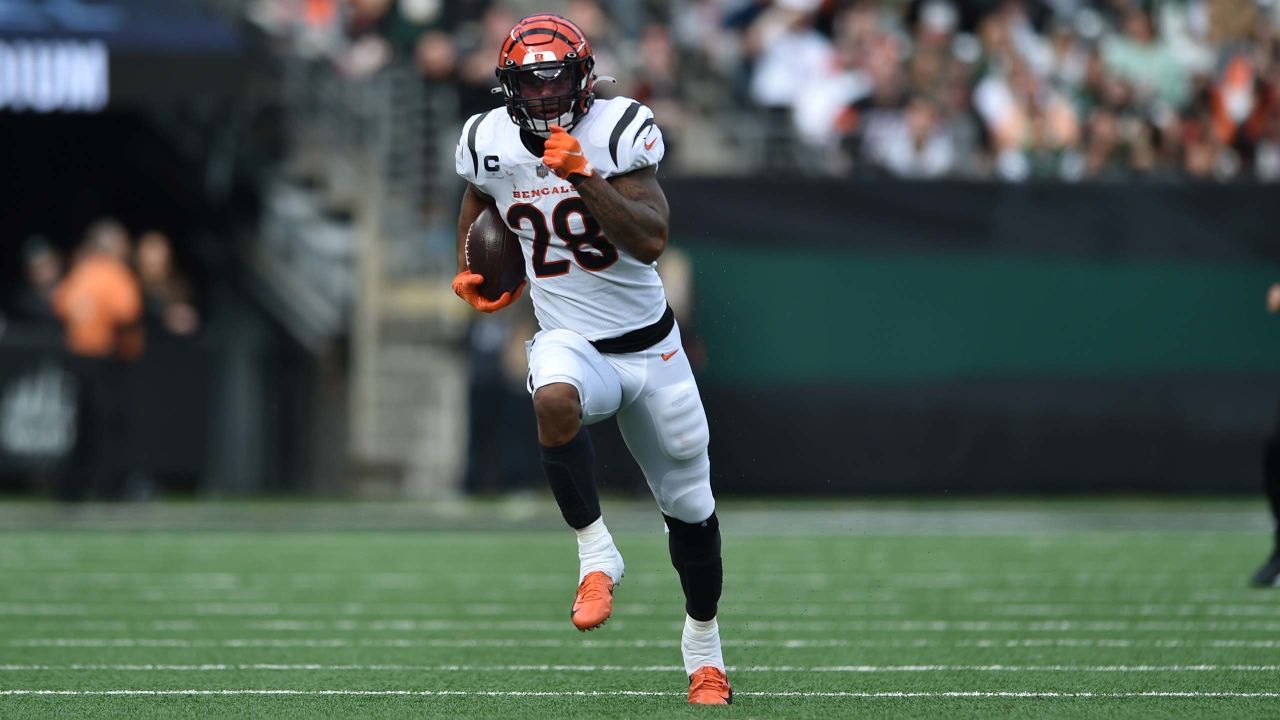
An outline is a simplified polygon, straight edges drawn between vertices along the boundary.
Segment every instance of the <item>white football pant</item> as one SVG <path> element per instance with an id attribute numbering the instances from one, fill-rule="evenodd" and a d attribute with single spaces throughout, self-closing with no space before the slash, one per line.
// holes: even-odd
<path id="1" fill-rule="evenodd" d="M 621 434 L 641 469 L 662 512 L 683 522 L 698 523 L 710 516 L 715 507 L 710 485 L 709 428 L 696 383 L 676 325 L 665 339 L 645 351 L 621 354 L 601 354 L 584 337 L 565 329 L 539 331 L 527 345 L 529 356 L 529 392 L 552 383 L 568 383 L 577 389 L 582 409 L 582 423 L 587 426 L 615 415 Z"/>

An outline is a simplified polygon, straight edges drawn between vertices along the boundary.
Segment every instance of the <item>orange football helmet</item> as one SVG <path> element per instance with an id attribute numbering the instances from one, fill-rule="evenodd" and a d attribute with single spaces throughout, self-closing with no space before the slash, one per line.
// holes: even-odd
<path id="1" fill-rule="evenodd" d="M 590 45 L 582 31 L 572 22 L 558 15 L 543 13 L 525 17 L 514 26 L 501 47 L 496 72 L 510 117 L 520 127 L 545 137 L 550 134 L 550 126 L 556 124 L 570 130 L 589 109 L 594 98 L 594 59 Z"/>

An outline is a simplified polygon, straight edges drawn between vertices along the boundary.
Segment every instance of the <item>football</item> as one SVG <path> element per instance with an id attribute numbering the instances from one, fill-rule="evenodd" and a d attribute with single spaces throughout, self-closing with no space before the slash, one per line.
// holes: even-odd
<path id="1" fill-rule="evenodd" d="M 484 280 L 479 289 L 481 295 L 488 300 L 496 300 L 507 292 L 514 291 L 525 278 L 525 265 L 518 237 L 509 230 L 493 206 L 485 209 L 469 227 L 465 245 L 465 258 L 471 272 L 482 275 Z"/>

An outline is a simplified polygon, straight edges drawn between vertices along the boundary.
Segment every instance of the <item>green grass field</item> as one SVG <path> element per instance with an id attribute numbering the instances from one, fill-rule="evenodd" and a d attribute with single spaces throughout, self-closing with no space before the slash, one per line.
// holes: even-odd
<path id="1" fill-rule="evenodd" d="M 860 717 L 1273 718 L 1280 716 L 1280 591 L 1247 589 L 1244 580 L 1267 551 L 1268 529 L 1262 502 L 1187 500 L 812 503 L 764 502 L 722 505 L 727 583 L 719 617 L 736 701 L 731 708 L 688 708 L 678 646 L 682 604 L 656 511 L 643 504 L 606 503 L 606 515 L 627 561 L 628 576 L 617 592 L 614 619 L 595 633 L 579 634 L 567 620 L 577 572 L 573 540 L 548 505 L 192 504 L 84 508 L 74 513 L 35 503 L 0 504 L 0 717 L 432 717 L 575 718 L 708 716 L 742 718 Z"/>

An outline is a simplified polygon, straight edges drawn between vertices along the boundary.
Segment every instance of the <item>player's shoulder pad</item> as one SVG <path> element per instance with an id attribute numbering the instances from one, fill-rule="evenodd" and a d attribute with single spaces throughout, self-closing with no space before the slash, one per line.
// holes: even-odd
<path id="1" fill-rule="evenodd" d="M 483 148 L 492 142 L 495 132 L 495 120 L 504 120 L 503 108 L 495 108 L 488 111 L 473 115 L 464 123 L 455 153 L 455 169 L 458 174 L 469 182 L 479 185 L 480 167 L 480 160 Z"/>
<path id="2" fill-rule="evenodd" d="M 645 167 L 657 165 L 663 157 L 665 149 L 661 131 L 656 124 L 652 110 L 638 101 L 623 96 L 604 100 L 597 100 L 590 112 L 602 111 L 592 125 L 589 135 L 590 142 L 604 151 L 600 154 L 608 157 L 607 175 L 620 175 Z M 600 165 L 602 158 L 595 161 Z"/>

